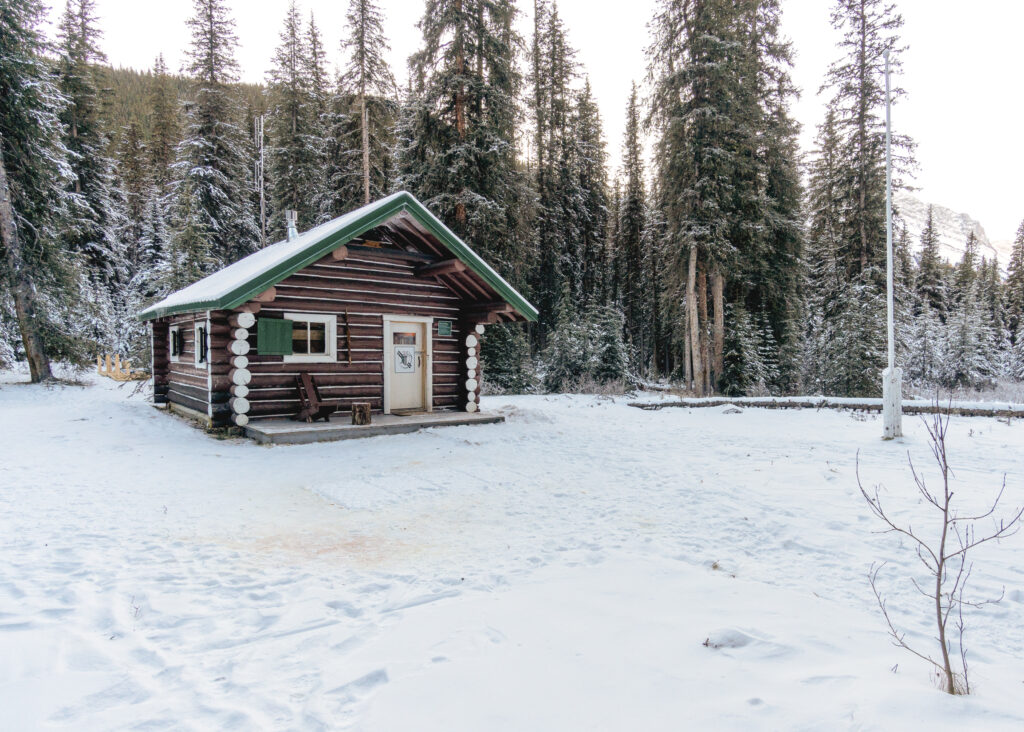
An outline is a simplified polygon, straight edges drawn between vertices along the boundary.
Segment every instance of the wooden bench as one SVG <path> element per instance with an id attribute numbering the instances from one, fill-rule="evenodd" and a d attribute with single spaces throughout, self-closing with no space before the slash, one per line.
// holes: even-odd
<path id="1" fill-rule="evenodd" d="M 301 409 L 292 419 L 312 422 L 321 419 L 325 421 L 330 421 L 330 415 L 336 411 L 338 406 L 338 401 L 322 399 L 315 381 L 311 374 L 307 372 L 300 372 L 296 379 Z"/>

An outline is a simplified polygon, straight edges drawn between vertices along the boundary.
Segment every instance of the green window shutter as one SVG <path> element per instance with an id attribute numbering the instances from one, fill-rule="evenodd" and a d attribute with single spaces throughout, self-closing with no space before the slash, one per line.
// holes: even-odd
<path id="1" fill-rule="evenodd" d="M 282 319 L 259 318 L 257 322 L 257 352 L 261 355 L 292 355 L 292 335 L 293 321 Z"/>

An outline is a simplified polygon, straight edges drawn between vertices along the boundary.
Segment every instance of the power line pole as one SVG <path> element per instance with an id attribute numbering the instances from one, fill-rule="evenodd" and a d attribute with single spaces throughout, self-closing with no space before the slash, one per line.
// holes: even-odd
<path id="1" fill-rule="evenodd" d="M 892 234 L 892 181 L 891 162 L 890 69 L 889 50 L 884 52 L 885 66 L 886 108 L 886 225 L 887 247 L 887 322 L 888 356 L 887 367 L 883 373 L 883 439 L 892 439 L 902 436 L 902 369 L 895 367 L 894 336 L 894 264 Z"/>

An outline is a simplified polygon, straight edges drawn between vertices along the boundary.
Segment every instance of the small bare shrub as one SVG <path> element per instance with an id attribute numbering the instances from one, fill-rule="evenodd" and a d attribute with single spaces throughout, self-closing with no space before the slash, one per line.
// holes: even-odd
<path id="1" fill-rule="evenodd" d="M 973 568 L 969 555 L 971 550 L 983 543 L 1008 537 L 1019 530 L 1024 506 L 1014 510 L 1008 518 L 995 518 L 1005 489 L 1005 477 L 995 498 L 984 512 L 962 516 L 953 502 L 954 493 L 949 485 L 952 472 L 947 456 L 946 437 L 950 417 L 948 409 L 945 414 L 935 414 L 927 425 L 933 456 L 942 476 L 942 493 L 932 492 L 918 473 L 908 452 L 908 462 L 917 489 L 927 504 L 937 510 L 935 536 L 925 539 L 920 528 L 898 525 L 883 508 L 878 485 L 870 495 L 861 481 L 857 460 L 857 483 L 873 514 L 886 525 L 882 533 L 895 532 L 907 538 L 928 573 L 929 584 L 924 587 L 911 577 L 914 587 L 926 599 L 930 614 L 934 613 L 941 661 L 910 646 L 891 618 L 877 583 L 878 575 L 884 565 L 872 566 L 869 575 L 870 584 L 888 627 L 893 643 L 933 665 L 938 673 L 944 691 L 950 694 L 970 694 L 965 633 L 964 607 L 977 608 L 1000 601 L 1002 596 L 977 601 L 966 599 L 964 593 Z M 957 672 L 953 668 L 951 631 L 956 632 L 959 655 Z M 977 533 L 976 526 L 985 519 L 991 520 L 992 526 L 988 533 Z"/>

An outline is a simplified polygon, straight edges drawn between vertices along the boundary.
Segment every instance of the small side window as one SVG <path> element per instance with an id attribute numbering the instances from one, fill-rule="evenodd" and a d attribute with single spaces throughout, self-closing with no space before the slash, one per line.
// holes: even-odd
<path id="1" fill-rule="evenodd" d="M 169 328 L 169 341 L 168 345 L 169 351 L 169 360 L 172 362 L 179 362 L 183 349 L 183 337 L 179 326 L 173 326 Z"/>
<path id="2" fill-rule="evenodd" d="M 205 323 L 196 323 L 194 329 L 194 356 L 196 365 L 207 363 L 208 359 L 208 347 L 207 328 Z"/>

